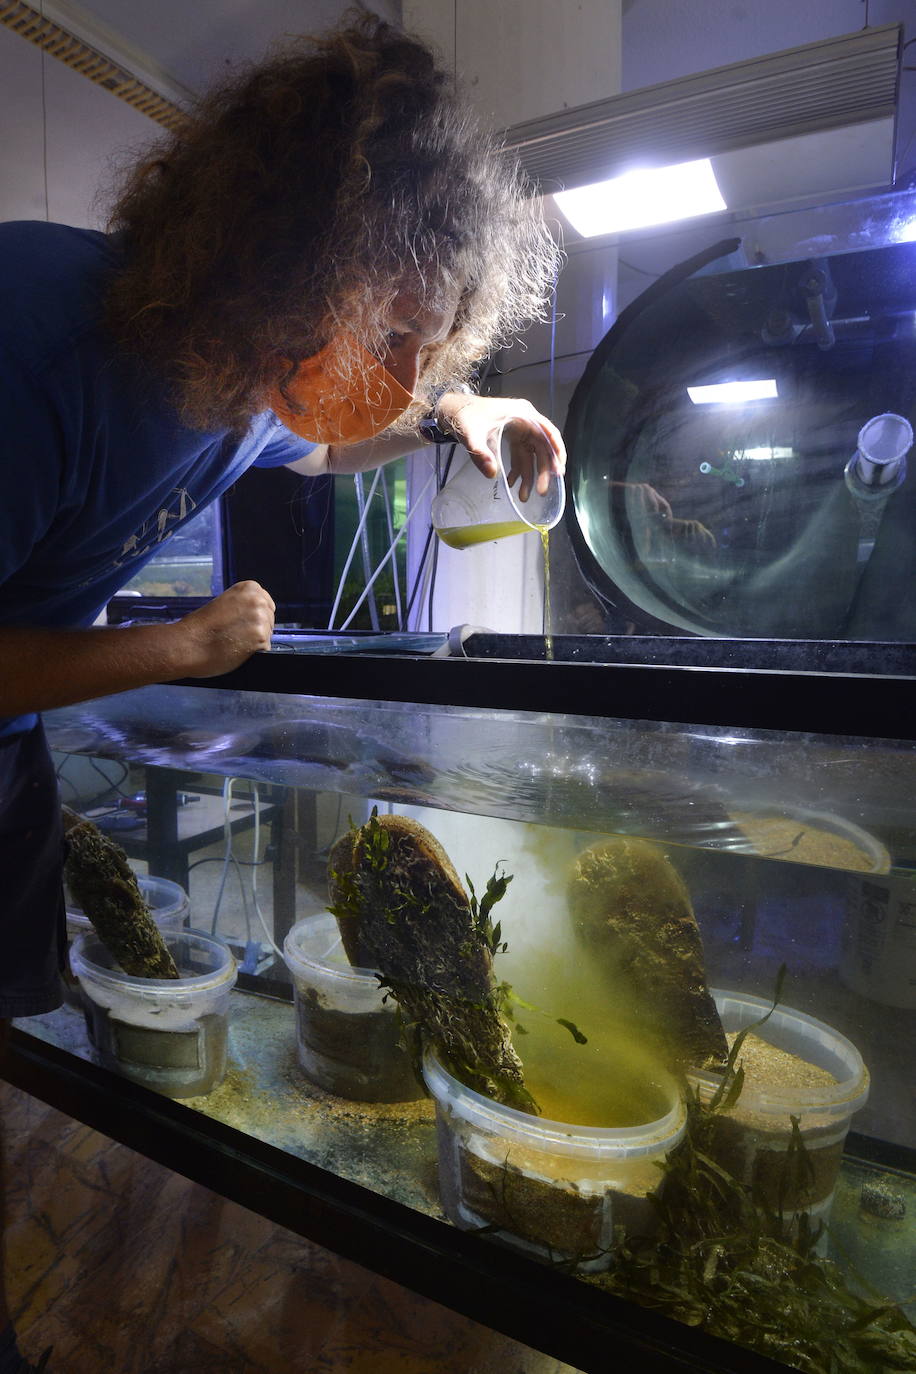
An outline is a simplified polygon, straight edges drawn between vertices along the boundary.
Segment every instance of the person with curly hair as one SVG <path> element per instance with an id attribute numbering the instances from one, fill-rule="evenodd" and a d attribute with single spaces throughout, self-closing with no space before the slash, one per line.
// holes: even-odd
<path id="1" fill-rule="evenodd" d="M 175 623 L 111 628 L 94 625 L 104 605 L 183 522 L 222 493 L 250 466 L 288 465 L 305 474 L 356 472 L 388 461 L 445 432 L 462 443 L 485 474 L 496 473 L 491 437 L 504 422 L 522 498 L 563 470 L 565 455 L 558 429 L 526 401 L 480 397 L 468 386 L 476 364 L 544 312 L 560 259 L 519 168 L 474 121 L 451 82 L 425 44 L 371 15 L 359 12 L 326 36 L 293 42 L 206 95 L 180 126 L 127 172 L 106 233 L 41 222 L 0 224 L 0 428 L 5 486 L 0 510 L 0 886 L 3 893 L 0 1019 L 39 1014 L 59 1005 L 63 938 L 62 841 L 55 777 L 40 724 L 40 711 L 168 679 L 220 675 L 271 643 L 275 606 L 257 582 L 241 582 Z M 22 1360 L 0 1301 L 0 1373 L 32 1367 Z"/>

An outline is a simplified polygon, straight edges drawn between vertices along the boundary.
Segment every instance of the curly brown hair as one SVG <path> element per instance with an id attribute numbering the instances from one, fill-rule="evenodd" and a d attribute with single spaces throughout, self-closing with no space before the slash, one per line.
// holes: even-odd
<path id="1" fill-rule="evenodd" d="M 182 420 L 194 428 L 243 430 L 284 373 L 280 358 L 295 363 L 314 354 L 343 327 L 372 352 L 383 356 L 388 309 L 398 293 L 409 290 L 424 308 L 459 296 L 455 324 L 447 340 L 425 361 L 419 389 L 427 399 L 435 388 L 467 379 L 476 363 L 535 318 L 543 316 L 559 256 L 522 172 L 473 118 L 425 44 L 367 13 L 350 13 L 341 27 L 320 38 L 299 39 L 206 95 L 179 131 L 163 139 L 130 171 L 111 215 L 110 228 L 125 232 L 129 252 L 108 297 L 108 321 L 122 343 L 144 357 L 170 383 Z"/>

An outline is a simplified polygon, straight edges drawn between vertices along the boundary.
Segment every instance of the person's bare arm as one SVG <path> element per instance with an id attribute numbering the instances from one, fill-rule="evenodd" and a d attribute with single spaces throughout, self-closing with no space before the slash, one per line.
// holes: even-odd
<path id="1" fill-rule="evenodd" d="M 495 434 L 505 424 L 509 441 L 511 464 L 507 477 L 510 486 L 518 479 L 521 499 L 525 501 L 535 484 L 542 494 L 546 492 L 551 473 L 561 477 L 565 470 L 566 454 L 560 431 L 528 402 L 520 399 L 483 397 L 455 391 L 441 396 L 436 408 L 439 419 L 448 423 L 477 466 L 488 476 L 495 475 Z M 386 432 L 374 439 L 351 445 L 319 445 L 309 455 L 286 466 L 304 475 L 359 473 L 379 466 L 425 446 L 415 433 L 402 434 Z"/>
<path id="2" fill-rule="evenodd" d="M 154 683 L 184 677 L 208 677 L 232 670 L 258 650 L 269 650 L 274 621 L 275 602 L 256 581 L 236 583 L 220 596 L 172 624 L 65 630 L 49 628 L 0 627 L 0 718 L 62 706 Z"/>
<path id="3" fill-rule="evenodd" d="M 374 439 L 347 445 L 319 445 L 309 454 L 286 465 L 290 469 L 306 476 L 313 476 L 330 473 L 338 475 L 362 472 L 381 466 L 406 454 L 426 447 L 417 434 L 386 433 Z"/>

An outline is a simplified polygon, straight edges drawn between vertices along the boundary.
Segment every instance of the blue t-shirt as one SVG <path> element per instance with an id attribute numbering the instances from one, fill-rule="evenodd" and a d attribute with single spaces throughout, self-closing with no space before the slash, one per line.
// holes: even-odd
<path id="1" fill-rule="evenodd" d="M 115 349 L 103 322 L 104 295 L 124 248 L 115 236 L 43 222 L 0 223 L 0 623 L 60 628 L 90 625 L 105 604 L 185 521 L 223 492 L 250 466 L 279 466 L 308 454 L 315 446 L 295 436 L 269 411 L 256 416 L 241 441 L 227 432 L 200 432 L 183 427 L 162 386 L 140 362 Z"/>

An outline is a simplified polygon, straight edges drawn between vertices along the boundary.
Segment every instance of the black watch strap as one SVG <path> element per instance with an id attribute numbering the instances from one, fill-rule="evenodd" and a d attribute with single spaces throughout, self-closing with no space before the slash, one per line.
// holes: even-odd
<path id="1" fill-rule="evenodd" d="M 430 413 L 418 422 L 417 428 L 421 437 L 425 442 L 438 444 L 453 443 L 458 442 L 457 437 L 447 424 L 443 425 L 438 419 L 435 409 L 442 395 L 452 393 L 464 393 L 470 396 L 477 394 L 467 382 L 444 387 L 435 394 L 434 407 Z"/>
<path id="2" fill-rule="evenodd" d="M 431 414 L 419 420 L 417 427 L 420 436 L 426 443 L 443 444 L 457 442 L 456 437 L 452 432 L 441 427 L 435 415 Z"/>

